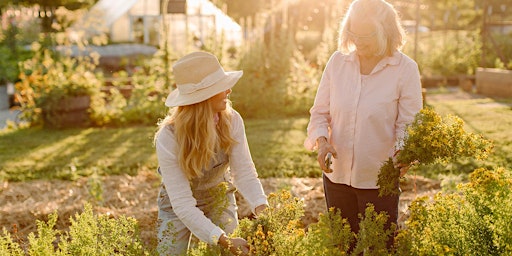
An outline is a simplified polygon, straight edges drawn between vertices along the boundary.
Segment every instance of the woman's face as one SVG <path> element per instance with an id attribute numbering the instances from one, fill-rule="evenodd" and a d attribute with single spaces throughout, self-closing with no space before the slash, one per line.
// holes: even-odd
<path id="1" fill-rule="evenodd" d="M 217 113 L 222 111 L 226 109 L 226 104 L 228 99 L 228 95 L 230 94 L 232 90 L 230 89 L 227 90 L 222 92 L 221 92 L 210 98 L 211 103 L 213 107 L 214 112 Z"/>
<path id="2" fill-rule="evenodd" d="M 360 21 L 353 19 L 350 23 L 348 30 L 348 37 L 354 44 L 356 48 L 356 52 L 359 56 L 363 56 L 368 57 L 375 56 L 377 49 L 376 31 L 374 26 L 370 22 Z"/>

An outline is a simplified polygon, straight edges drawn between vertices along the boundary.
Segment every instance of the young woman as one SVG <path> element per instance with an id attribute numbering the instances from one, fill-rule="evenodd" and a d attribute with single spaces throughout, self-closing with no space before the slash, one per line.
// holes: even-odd
<path id="1" fill-rule="evenodd" d="M 243 238 L 230 238 L 226 235 L 231 233 L 238 224 L 237 211 L 234 192 L 237 188 L 247 201 L 256 215 L 264 209 L 268 203 L 250 154 L 245 132 L 244 123 L 239 113 L 232 109 L 228 96 L 232 88 L 242 75 L 242 71 L 225 72 L 215 55 L 204 52 L 194 52 L 178 60 L 172 67 L 177 88 L 170 93 L 166 100 L 166 106 L 171 107 L 170 113 L 159 125 L 159 129 L 155 136 L 155 143 L 162 183 L 158 199 L 158 250 L 161 255 L 180 255 L 185 254 L 190 244 L 192 234 L 199 239 L 210 244 L 218 244 L 237 255 L 248 255 L 248 243 Z"/>

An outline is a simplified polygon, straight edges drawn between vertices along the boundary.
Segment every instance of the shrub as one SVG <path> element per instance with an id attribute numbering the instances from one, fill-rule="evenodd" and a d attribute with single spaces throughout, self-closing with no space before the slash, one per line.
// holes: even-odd
<path id="1" fill-rule="evenodd" d="M 400 231 L 397 237 L 397 255 L 510 255 L 512 251 L 512 229 L 510 207 L 512 207 L 512 177 L 510 171 L 500 168 L 492 170 L 477 169 L 470 176 L 470 183 L 459 186 L 458 193 L 448 194 L 438 193 L 431 202 L 426 198 L 417 199 L 410 205 L 410 216 L 406 223 L 406 228 Z"/>
<path id="2" fill-rule="evenodd" d="M 301 220 L 304 215 L 304 204 L 300 199 L 293 197 L 289 191 L 283 190 L 268 194 L 269 206 L 254 219 L 245 218 L 241 220 L 239 225 L 232 236 L 245 238 L 249 244 L 251 255 L 323 255 L 327 256 L 334 255 L 347 255 L 352 244 L 356 247 L 351 255 L 357 255 L 364 251 L 366 255 L 385 255 L 390 253 L 386 247 L 386 242 L 394 232 L 395 226 L 388 230 L 384 227 L 388 217 L 385 213 L 376 213 L 372 204 L 367 208 L 364 216 L 361 216 L 360 231 L 357 235 L 352 232 L 346 219 L 341 218 L 340 212 L 333 209 L 324 214 L 320 214 L 318 222 L 305 228 Z M 220 249 L 200 243 L 200 245 L 192 250 L 188 255 L 215 255 L 214 252 L 220 252 Z"/>
<path id="3" fill-rule="evenodd" d="M 58 217 L 57 213 L 50 214 L 47 222 L 37 220 L 37 233 L 29 233 L 26 255 L 150 255 L 149 252 L 144 249 L 140 240 L 137 223 L 135 219 L 123 216 L 116 218 L 106 215 L 97 215 L 93 213 L 92 208 L 90 204 L 86 204 L 83 213 L 70 218 L 71 224 L 68 231 L 55 230 L 54 227 L 57 221 Z M 13 241 L 9 233 L 4 228 L 3 233 L 0 237 L 0 255 L 24 255 L 25 254 L 19 245 Z"/>

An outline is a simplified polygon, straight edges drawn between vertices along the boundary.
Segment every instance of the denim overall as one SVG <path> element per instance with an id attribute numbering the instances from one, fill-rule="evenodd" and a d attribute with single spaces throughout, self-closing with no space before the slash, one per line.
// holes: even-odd
<path id="1" fill-rule="evenodd" d="M 228 156 L 222 152 L 217 154 L 216 161 L 212 161 L 209 169 L 203 171 L 203 177 L 191 179 L 190 184 L 193 194 L 197 202 L 197 206 L 205 215 L 208 218 L 227 233 L 232 233 L 238 224 L 237 209 L 234 192 L 236 190 L 231 181 L 230 174 L 228 170 Z M 160 187 L 159 195 L 157 200 L 159 209 L 158 214 L 157 228 L 158 234 L 158 251 L 160 255 L 185 255 L 190 243 L 197 242 L 197 239 L 193 239 L 190 231 L 181 221 L 174 212 L 167 192 L 163 183 Z M 221 189 L 223 184 L 227 185 L 227 189 Z"/>

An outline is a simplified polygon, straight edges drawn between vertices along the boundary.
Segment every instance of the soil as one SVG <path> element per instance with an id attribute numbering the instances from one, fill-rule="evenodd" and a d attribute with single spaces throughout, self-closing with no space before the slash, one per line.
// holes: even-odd
<path id="1" fill-rule="evenodd" d="M 55 180 L 51 181 L 41 180 L 22 182 L 3 182 L 0 186 L 0 225 L 13 233 L 16 239 L 25 241 L 28 234 L 36 231 L 36 219 L 46 221 L 48 214 L 57 212 L 59 217 L 55 228 L 61 230 L 66 230 L 70 223 L 69 219 L 76 214 L 83 212 L 83 203 L 95 201 L 89 193 L 89 182 L 91 178 L 82 178 L 75 181 L 67 181 Z M 93 205 L 94 212 L 98 214 L 108 214 L 113 217 L 124 215 L 136 218 L 140 227 L 142 239 L 147 246 L 154 245 L 156 240 L 155 224 L 157 216 L 157 209 L 156 200 L 160 178 L 152 172 L 140 172 L 137 176 L 122 175 L 101 177 L 103 196 L 102 203 Z M 305 206 L 305 214 L 302 221 L 306 225 L 316 222 L 319 212 L 325 212 L 326 208 L 323 192 L 322 178 L 268 178 L 261 180 L 266 193 L 276 192 L 284 188 L 290 188 L 294 196 L 303 199 Z M 426 179 L 418 176 L 409 178 L 402 185 L 403 192 L 400 198 L 400 223 L 406 218 L 408 205 L 411 201 L 420 196 L 432 196 L 441 189 L 438 181 Z M 251 214 L 243 198 L 239 197 L 239 217 L 246 217 Z"/>
<path id="2" fill-rule="evenodd" d="M 11 232 L 18 241 L 25 241 L 28 234 L 36 231 L 36 220 L 47 220 L 47 215 L 57 211 L 59 218 L 55 227 L 60 230 L 66 230 L 70 223 L 69 219 L 76 214 L 83 212 L 83 203 L 94 201 L 89 193 L 88 184 L 92 178 L 82 178 L 75 181 L 47 180 L 40 180 L 24 182 L 6 182 L 0 183 L 0 226 Z M 136 176 L 122 175 L 101 177 L 103 201 L 94 205 L 94 212 L 98 214 L 108 214 L 114 217 L 122 215 L 133 217 L 137 219 L 140 227 L 142 240 L 149 246 L 154 245 L 156 240 L 155 224 L 157 217 L 157 209 L 156 200 L 160 178 L 153 171 L 142 171 Z M 305 214 L 303 221 L 305 225 L 316 222 L 318 214 L 326 210 L 321 178 L 270 178 L 261 180 L 266 194 L 285 188 L 290 188 L 293 195 L 304 200 L 305 206 Z M 415 199 L 421 196 L 431 197 L 440 191 L 440 182 L 419 176 L 407 176 L 406 180 L 401 185 L 403 191 L 400 197 L 399 212 L 399 225 L 407 218 L 407 210 L 410 203 Z M 447 94 L 428 96 L 427 100 L 470 99 L 476 96 L 458 91 Z M 242 198 L 239 197 L 240 206 L 239 213 L 240 217 L 248 216 L 250 212 Z"/>

